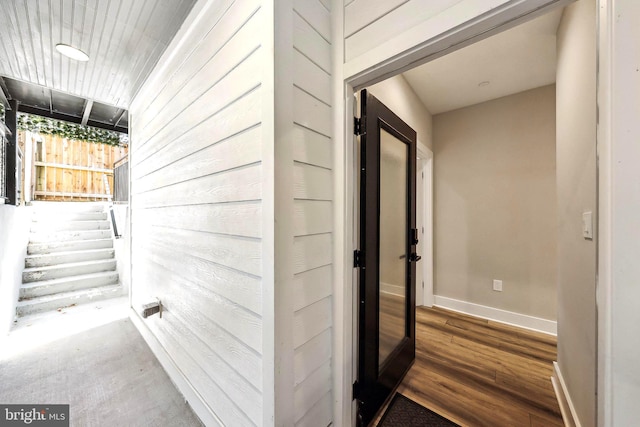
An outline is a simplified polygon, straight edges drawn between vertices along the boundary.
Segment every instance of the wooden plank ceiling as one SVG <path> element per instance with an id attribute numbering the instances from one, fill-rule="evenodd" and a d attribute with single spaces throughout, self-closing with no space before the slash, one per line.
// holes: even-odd
<path id="1" fill-rule="evenodd" d="M 2 0 L 0 11 L 0 75 L 121 108 L 128 108 L 133 96 L 144 81 L 193 6 L 195 0 Z M 69 44 L 87 53 L 90 58 L 88 62 L 79 62 L 61 55 L 54 49 L 57 43 Z"/>

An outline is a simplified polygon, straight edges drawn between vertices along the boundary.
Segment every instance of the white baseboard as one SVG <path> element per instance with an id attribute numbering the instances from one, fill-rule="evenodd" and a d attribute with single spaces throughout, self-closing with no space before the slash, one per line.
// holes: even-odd
<path id="1" fill-rule="evenodd" d="M 552 383 L 565 425 L 567 427 L 581 427 L 575 408 L 572 402 L 558 364 L 557 362 L 553 362 L 554 369 L 551 379 Z"/>
<path id="2" fill-rule="evenodd" d="M 380 285 L 380 292 L 381 292 L 398 296 L 404 296 L 405 294 L 405 288 L 401 286 L 381 282 Z"/>
<path id="3" fill-rule="evenodd" d="M 434 295 L 435 305 L 447 309 L 495 321 L 556 336 L 557 334 L 557 322 L 549 320 L 490 307 L 436 295 Z"/>
<path id="4" fill-rule="evenodd" d="M 135 310 L 131 309 L 129 317 L 166 372 L 171 380 L 183 396 L 195 413 L 205 426 L 225 426 L 222 422 L 205 402 L 198 392 L 193 388 L 191 384 L 176 365 L 164 348 L 157 339 Z"/>

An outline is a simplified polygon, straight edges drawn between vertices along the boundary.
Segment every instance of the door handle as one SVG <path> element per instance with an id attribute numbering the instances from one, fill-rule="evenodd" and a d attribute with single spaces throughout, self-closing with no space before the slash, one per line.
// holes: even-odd
<path id="1" fill-rule="evenodd" d="M 416 253 L 412 253 L 410 256 L 409 260 L 412 262 L 416 262 L 421 260 L 421 256 L 417 255 Z"/>

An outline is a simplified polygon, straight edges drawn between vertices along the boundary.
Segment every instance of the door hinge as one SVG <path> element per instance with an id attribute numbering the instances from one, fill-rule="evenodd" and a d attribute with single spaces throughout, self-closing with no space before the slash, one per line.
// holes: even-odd
<path id="1" fill-rule="evenodd" d="M 354 268 L 363 268 L 364 266 L 364 262 L 363 255 L 362 251 L 358 250 L 354 250 Z"/>
<path id="2" fill-rule="evenodd" d="M 364 134 L 364 127 L 365 123 L 363 119 L 363 118 L 354 117 L 354 135 L 355 135 L 359 136 Z"/>

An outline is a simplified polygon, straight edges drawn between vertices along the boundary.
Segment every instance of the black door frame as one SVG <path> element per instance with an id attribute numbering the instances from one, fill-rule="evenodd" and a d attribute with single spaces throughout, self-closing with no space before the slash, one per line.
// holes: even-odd
<path id="1" fill-rule="evenodd" d="M 416 167 L 417 141 L 416 132 L 381 102 L 363 89 L 361 93 L 360 144 L 361 157 L 360 178 L 360 240 L 359 264 L 358 363 L 358 379 L 355 393 L 359 408 L 358 424 L 367 425 L 390 396 L 415 359 L 415 332 L 416 260 L 417 231 L 416 226 Z M 383 366 L 379 369 L 379 259 L 380 239 L 379 235 L 380 219 L 380 138 L 381 128 L 408 145 L 407 190 L 409 197 L 407 209 L 406 288 L 405 309 L 405 337 L 391 354 Z"/>

